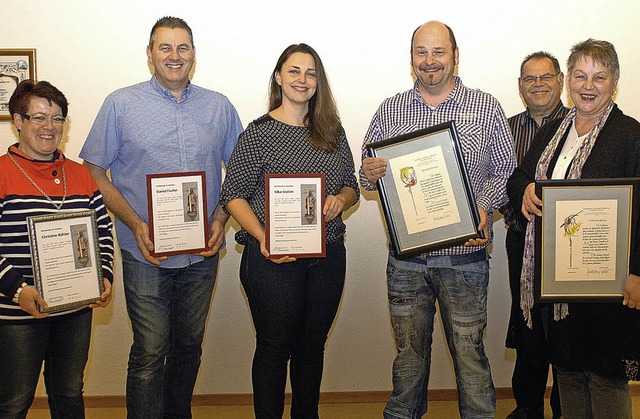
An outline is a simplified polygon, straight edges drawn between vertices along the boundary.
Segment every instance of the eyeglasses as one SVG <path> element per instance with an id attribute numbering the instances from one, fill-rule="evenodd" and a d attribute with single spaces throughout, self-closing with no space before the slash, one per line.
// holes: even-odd
<path id="1" fill-rule="evenodd" d="M 48 118 L 45 115 L 41 114 L 30 115 L 26 113 L 19 113 L 23 118 L 29 121 L 34 124 L 41 125 L 45 124 Z M 66 122 L 66 118 L 61 116 L 51 116 L 51 122 L 55 125 L 64 125 Z"/>
<path id="2" fill-rule="evenodd" d="M 539 80 L 544 83 L 548 83 L 552 81 L 559 73 L 553 74 L 548 73 L 540 76 L 530 76 L 522 77 L 521 80 L 523 84 L 525 84 L 530 85 L 535 83 L 537 79 L 541 79 Z"/>

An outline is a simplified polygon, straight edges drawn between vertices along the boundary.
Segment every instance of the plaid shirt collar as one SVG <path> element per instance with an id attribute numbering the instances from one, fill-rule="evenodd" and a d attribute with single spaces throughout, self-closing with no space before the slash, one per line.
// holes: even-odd
<path id="1" fill-rule="evenodd" d="M 438 107 L 449 102 L 458 105 L 463 101 L 464 90 L 461 80 L 458 76 L 454 76 L 454 87 L 451 91 L 447 97 Z M 417 79 L 414 83 L 412 94 L 413 95 L 412 102 L 416 102 L 424 105 L 431 106 L 425 103 L 421 94 L 418 87 L 420 82 Z"/>

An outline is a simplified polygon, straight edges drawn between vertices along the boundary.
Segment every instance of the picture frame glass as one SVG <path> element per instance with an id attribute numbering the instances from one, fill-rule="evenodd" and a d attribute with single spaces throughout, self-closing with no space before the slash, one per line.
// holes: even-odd
<path id="1" fill-rule="evenodd" d="M 149 230 L 150 237 L 154 245 L 153 256 L 167 256 L 185 254 L 195 254 L 208 250 L 209 229 L 206 188 L 206 175 L 204 171 L 188 172 L 153 174 L 147 174 L 147 190 Z"/>
<path id="2" fill-rule="evenodd" d="M 629 274 L 629 261 L 635 229 L 637 201 L 638 178 L 626 179 L 542 180 L 536 182 L 536 192 L 543 202 L 543 217 L 536 217 L 536 243 L 535 288 L 537 301 L 545 302 L 590 301 L 622 301 L 625 281 Z"/>
<path id="3" fill-rule="evenodd" d="M 267 250 L 270 254 L 270 258 L 275 259 L 287 256 L 299 258 L 321 258 L 326 256 L 326 239 L 325 220 L 322 211 L 325 200 L 325 175 L 321 173 L 303 173 L 301 174 L 266 174 L 265 179 L 265 196 L 266 202 L 265 225 L 265 242 Z"/>
<path id="4" fill-rule="evenodd" d="M 104 291 L 101 256 L 95 210 L 83 210 L 27 217 L 27 224 L 35 286 L 47 304 L 48 308 L 38 307 L 40 311 L 50 313 L 85 306 L 98 300 Z"/>
<path id="5" fill-rule="evenodd" d="M 392 246 L 397 256 L 403 256 L 436 249 L 462 243 L 471 238 L 481 237 L 482 232 L 478 232 L 479 214 L 462 154 L 454 121 L 419 130 L 367 145 L 369 156 L 386 159 L 388 163 L 386 175 L 376 182 Z"/>
<path id="6" fill-rule="evenodd" d="M 24 80 L 29 79 L 36 80 L 36 49 L 0 49 L 0 121 L 11 121 L 12 118 L 9 112 L 9 101 L 18 84 Z"/>

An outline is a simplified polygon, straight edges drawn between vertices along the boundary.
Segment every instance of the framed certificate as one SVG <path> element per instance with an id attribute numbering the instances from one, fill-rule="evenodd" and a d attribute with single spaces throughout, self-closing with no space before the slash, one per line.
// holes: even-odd
<path id="1" fill-rule="evenodd" d="M 636 216 L 638 209 L 638 189 L 640 179 L 636 178 L 616 179 L 542 180 L 536 181 L 536 195 L 543 200 L 542 217 L 536 217 L 535 262 L 535 292 L 537 301 L 548 302 L 592 301 L 607 302 L 622 302 L 624 285 L 629 272 L 629 262 L 636 225 Z"/>
<path id="2" fill-rule="evenodd" d="M 9 100 L 11 96 L 20 82 L 26 79 L 36 80 L 36 49 L 0 49 L 0 121 L 11 121 L 11 116 L 9 112 Z"/>
<path id="3" fill-rule="evenodd" d="M 322 212 L 325 199 L 325 174 L 267 174 L 265 178 L 266 203 L 265 226 L 265 236 L 266 246 L 271 258 L 275 259 L 285 256 L 300 258 L 318 258 L 326 256 L 326 243 L 325 222 Z"/>
<path id="4" fill-rule="evenodd" d="M 464 242 L 471 238 L 481 237 L 482 233 L 477 230 L 480 218 L 459 143 L 455 125 L 452 121 L 367 145 L 369 156 L 386 159 L 388 163 L 386 175 L 376 182 L 392 246 L 397 256 L 404 256 L 445 247 Z"/>
<path id="5" fill-rule="evenodd" d="M 54 312 L 83 306 L 96 302 L 104 291 L 101 259 L 95 211 L 91 210 L 64 212 L 48 215 L 27 217 L 27 223 L 35 286 L 48 305 L 48 309 L 38 308 L 42 312 Z"/>
<path id="6" fill-rule="evenodd" d="M 147 175 L 148 208 L 150 237 L 154 245 L 153 256 L 165 256 L 192 253 L 197 253 L 207 250 L 208 234 L 208 217 L 206 195 L 206 180 L 205 171 L 194 172 L 155 174 Z"/>

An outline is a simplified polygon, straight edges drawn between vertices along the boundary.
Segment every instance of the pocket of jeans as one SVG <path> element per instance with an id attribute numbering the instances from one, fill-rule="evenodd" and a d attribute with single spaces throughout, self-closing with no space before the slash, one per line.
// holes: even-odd
<path id="1" fill-rule="evenodd" d="M 399 293 L 388 292 L 390 314 L 396 345 L 399 352 L 411 346 L 411 341 L 417 334 L 414 317 L 415 313 L 415 305 L 417 302 L 417 295 L 408 293 L 399 294 Z"/>
<path id="2" fill-rule="evenodd" d="M 481 261 L 479 262 L 474 262 L 459 266 L 453 268 L 458 270 L 463 276 L 465 282 L 469 285 L 478 288 L 486 287 L 488 284 L 489 275 L 488 274 L 488 263 L 485 261 Z"/>
<path id="3" fill-rule="evenodd" d="M 415 307 L 418 301 L 417 295 L 410 285 L 412 281 L 404 279 L 402 274 L 406 273 L 389 263 L 387 269 L 388 292 L 389 308 L 396 345 L 399 352 L 410 347 L 412 339 L 417 335 L 415 323 Z"/>

